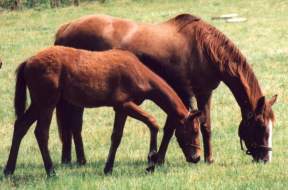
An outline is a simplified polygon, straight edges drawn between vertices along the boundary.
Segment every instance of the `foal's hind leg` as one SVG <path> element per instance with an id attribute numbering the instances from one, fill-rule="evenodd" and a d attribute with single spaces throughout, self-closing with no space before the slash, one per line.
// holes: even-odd
<path id="1" fill-rule="evenodd" d="M 36 119 L 37 117 L 37 113 L 35 109 L 31 106 L 30 106 L 23 116 L 22 116 L 15 121 L 14 128 L 12 143 L 8 160 L 6 166 L 4 170 L 4 174 L 7 176 L 8 175 L 12 175 L 14 172 L 16 164 L 18 153 L 22 138 L 24 137 L 30 127 Z"/>
<path id="2" fill-rule="evenodd" d="M 46 111 L 40 113 L 37 123 L 37 125 L 34 132 L 38 143 L 43 160 L 46 172 L 48 176 L 55 175 L 54 168 L 53 170 L 53 165 L 48 148 L 49 130 L 52 117 L 53 109 L 50 109 Z"/>
<path id="3" fill-rule="evenodd" d="M 159 128 L 160 127 L 156 124 L 156 120 L 151 116 L 145 112 L 137 105 L 133 102 L 128 102 L 119 107 L 115 108 L 116 112 L 115 122 L 114 125 L 113 132 L 111 137 L 111 141 L 112 141 L 110 149 L 108 158 L 105 166 L 104 173 L 106 174 L 113 171 L 112 170 L 113 166 L 116 152 L 121 140 L 124 126 L 127 115 L 128 115 L 145 123 L 149 128 L 151 132 L 150 148 L 150 152 L 153 149 L 157 150 L 157 135 Z"/>

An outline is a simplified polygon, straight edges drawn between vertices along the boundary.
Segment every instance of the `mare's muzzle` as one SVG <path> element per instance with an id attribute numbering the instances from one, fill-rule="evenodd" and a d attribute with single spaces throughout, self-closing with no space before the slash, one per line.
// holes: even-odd
<path id="1" fill-rule="evenodd" d="M 264 163 L 268 161 L 269 159 L 267 157 L 266 153 L 269 153 L 267 152 L 272 151 L 272 148 L 268 146 L 264 145 L 259 145 L 255 143 L 251 143 L 248 148 L 246 145 L 246 151 L 244 148 L 243 143 L 243 139 L 240 138 L 240 142 L 241 150 L 245 152 L 247 155 L 251 155 L 255 161 L 259 162 L 260 161 L 264 161 Z"/>

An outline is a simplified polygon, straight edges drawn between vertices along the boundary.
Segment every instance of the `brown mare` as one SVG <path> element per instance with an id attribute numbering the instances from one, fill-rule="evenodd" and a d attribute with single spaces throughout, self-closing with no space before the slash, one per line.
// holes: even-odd
<path id="1" fill-rule="evenodd" d="M 272 125 L 274 121 L 274 115 L 271 107 L 276 100 L 276 95 L 270 101 L 264 97 L 256 77 L 246 59 L 235 45 L 222 33 L 214 27 L 197 17 L 189 14 L 181 14 L 167 21 L 157 24 L 139 24 L 132 21 L 101 15 L 91 15 L 70 22 L 60 27 L 56 35 L 55 44 L 91 50 L 105 50 L 117 47 L 131 51 L 138 56 L 143 63 L 160 76 L 175 90 L 187 107 L 191 106 L 191 97 L 195 96 L 198 108 L 203 113 L 200 120 L 203 140 L 205 162 L 213 162 L 211 142 L 211 130 L 210 109 L 212 93 L 218 86 L 221 81 L 225 83 L 231 91 L 241 109 L 242 119 L 239 128 L 240 140 L 245 142 L 247 149 L 247 153 L 252 155 L 255 160 L 271 160 L 272 138 Z M 83 109 L 69 104 L 62 100 L 57 109 L 58 122 L 60 130 L 64 131 L 62 162 L 71 162 L 71 135 L 75 142 L 78 162 L 85 162 L 84 153 L 81 136 L 81 130 Z M 171 118 L 168 117 L 165 125 L 169 125 Z M 157 157 L 160 162 L 164 162 L 164 157 Z M 69 120 L 73 115 L 73 121 Z"/>
<path id="2" fill-rule="evenodd" d="M 42 156 L 47 174 L 50 175 L 54 174 L 53 166 L 48 149 L 49 128 L 53 111 L 60 99 L 67 101 L 71 104 L 82 108 L 89 107 L 109 106 L 114 108 L 116 116 L 111 140 L 112 142 L 105 168 L 105 173 L 112 171 L 116 150 L 120 143 L 124 125 L 127 115 L 144 122 L 149 128 L 151 133 L 150 150 L 156 151 L 158 126 L 155 119 L 151 116 L 143 111 L 138 105 L 146 99 L 150 99 L 166 112 L 173 121 L 173 128 L 164 128 L 164 134 L 176 128 L 176 131 L 179 143 L 187 160 L 191 160 L 198 150 L 199 144 L 199 132 L 200 124 L 197 117 L 202 114 L 199 112 L 189 112 L 181 100 L 173 90 L 166 82 L 140 62 L 137 57 L 128 51 L 118 50 L 112 50 L 104 52 L 93 52 L 65 47 L 55 46 L 46 49 L 22 63 L 17 70 L 17 79 L 14 104 L 17 118 L 15 123 L 12 144 L 8 161 L 4 171 L 5 175 L 14 174 L 19 147 L 22 139 L 32 124 L 37 120 L 37 125 L 35 130 L 35 134 Z M 29 89 L 31 100 L 29 108 L 25 111 L 26 93 L 26 87 Z"/>

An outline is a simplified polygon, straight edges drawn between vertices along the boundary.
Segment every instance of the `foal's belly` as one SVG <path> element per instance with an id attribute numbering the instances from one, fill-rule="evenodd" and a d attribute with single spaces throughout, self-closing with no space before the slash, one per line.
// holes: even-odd
<path id="1" fill-rule="evenodd" d="M 123 94 L 117 93 L 117 89 L 113 89 L 106 81 L 97 81 L 97 80 L 94 82 L 88 81 L 82 82 L 76 82 L 74 81 L 69 84 L 66 85 L 63 90 L 62 97 L 63 98 L 70 103 L 76 106 L 81 107 L 89 107 L 87 108 L 106 106 L 114 106 L 118 104 L 127 100 L 128 99 L 127 95 Z"/>

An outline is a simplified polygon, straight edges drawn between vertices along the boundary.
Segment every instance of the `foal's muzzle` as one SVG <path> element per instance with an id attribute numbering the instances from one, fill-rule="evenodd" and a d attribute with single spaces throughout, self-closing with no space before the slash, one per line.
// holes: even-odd
<path id="1" fill-rule="evenodd" d="M 201 147 L 199 145 L 193 144 L 181 144 L 179 143 L 180 146 L 183 151 L 187 162 L 192 163 L 198 163 L 200 160 L 200 155 L 197 154 L 197 151 L 192 151 L 190 150 L 195 150 L 199 149 L 200 151 Z"/>

